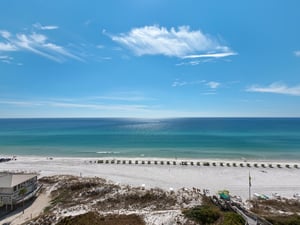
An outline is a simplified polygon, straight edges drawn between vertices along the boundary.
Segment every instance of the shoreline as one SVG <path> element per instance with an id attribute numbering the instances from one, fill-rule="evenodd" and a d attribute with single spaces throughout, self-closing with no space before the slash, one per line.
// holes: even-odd
<path id="1" fill-rule="evenodd" d="M 210 190 L 210 194 L 215 194 L 220 190 L 228 189 L 232 195 L 241 196 L 244 201 L 248 199 L 249 174 L 251 174 L 252 190 L 252 194 L 256 193 L 265 194 L 271 197 L 273 193 L 277 193 L 283 197 L 292 198 L 294 194 L 299 193 L 300 187 L 300 162 L 297 163 L 298 168 L 293 167 L 294 163 L 288 168 L 283 165 L 290 163 L 285 161 L 280 168 L 276 166 L 277 162 L 272 162 L 273 167 L 255 167 L 254 164 L 259 162 L 231 161 L 230 167 L 226 164 L 230 161 L 222 161 L 210 160 L 210 166 L 192 164 L 184 165 L 160 164 L 161 158 L 148 158 L 146 159 L 157 160 L 157 164 L 137 163 L 136 165 L 134 160 L 147 160 L 144 158 L 127 158 L 127 160 L 132 160 L 132 164 L 113 163 L 98 163 L 98 160 L 118 160 L 115 158 L 85 158 L 63 157 L 53 157 L 52 159 L 45 157 L 25 157 L 17 156 L 17 160 L 0 163 L 0 171 L 23 172 L 38 172 L 40 177 L 56 175 L 71 175 L 89 177 L 100 177 L 112 182 L 120 184 L 136 186 L 144 185 L 148 188 L 153 188 L 157 187 L 167 190 L 171 188 L 175 189 L 186 188 L 197 188 Z M 242 168 L 238 163 L 249 163 L 252 167 L 243 166 Z M 177 159 L 177 162 L 189 160 Z M 223 166 L 218 165 L 219 162 L 224 162 Z M 209 160 L 201 160 L 203 164 Z M 216 166 L 211 165 L 216 161 Z M 233 167 L 234 162 L 238 165 Z M 173 158 L 169 161 L 176 161 Z M 264 162 L 267 165 L 271 162 Z M 126 160 L 126 158 L 121 159 Z"/>
<path id="2" fill-rule="evenodd" d="M 253 159 L 241 158 L 237 159 L 225 158 L 194 158 L 172 157 L 142 157 L 144 156 L 137 157 L 107 156 L 99 157 L 101 156 L 95 157 L 91 157 L 85 156 L 87 157 L 77 156 L 69 156 L 39 155 L 14 155 L 0 154 L 0 158 L 31 159 L 42 160 L 46 159 L 47 160 L 55 159 L 62 160 L 126 160 L 126 161 L 130 160 L 135 161 L 133 160 L 144 161 L 162 161 L 166 162 L 168 161 L 172 162 L 174 161 L 178 162 L 182 161 L 191 162 L 201 162 L 201 163 L 205 162 L 214 163 L 212 162 L 219 163 L 221 162 L 226 163 L 249 163 L 253 166 L 255 163 L 264 164 L 262 163 L 275 164 L 299 164 L 300 168 L 300 160 L 294 159 L 295 160 L 285 159 Z"/>

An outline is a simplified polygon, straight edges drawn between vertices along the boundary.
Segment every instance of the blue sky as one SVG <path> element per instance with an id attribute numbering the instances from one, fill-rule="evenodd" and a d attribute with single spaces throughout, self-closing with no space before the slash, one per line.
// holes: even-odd
<path id="1" fill-rule="evenodd" d="M 72 0 L 48 1 L 32 0 L 28 1 L 2 0 L 0 10 L 0 117 L 199 117 L 230 116 L 253 117 L 300 117 L 300 16 L 299 12 L 300 2 L 296 0 L 284 1 L 216 1 L 132 0 L 92 1 Z"/>

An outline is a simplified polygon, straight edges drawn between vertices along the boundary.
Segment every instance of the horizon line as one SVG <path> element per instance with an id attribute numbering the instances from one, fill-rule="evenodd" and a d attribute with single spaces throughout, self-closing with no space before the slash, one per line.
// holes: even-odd
<path id="1" fill-rule="evenodd" d="M 193 116 L 181 116 L 171 117 L 173 116 L 167 117 L 108 117 L 102 116 L 104 117 L 0 117 L 1 120 L 6 119 L 202 119 L 200 118 L 207 119 L 211 119 L 218 118 L 223 119 L 221 118 L 228 119 L 278 119 L 300 119 L 300 116 L 201 116 L 197 117 Z"/>

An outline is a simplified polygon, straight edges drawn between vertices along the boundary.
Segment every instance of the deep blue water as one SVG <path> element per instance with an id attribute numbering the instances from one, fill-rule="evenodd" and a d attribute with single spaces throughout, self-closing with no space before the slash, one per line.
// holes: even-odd
<path id="1" fill-rule="evenodd" d="M 102 119 L 0 119 L 0 154 L 19 155 L 75 156 L 97 157 L 108 156 L 121 157 L 128 156 L 195 158 L 216 158 L 291 159 L 300 160 L 300 118 L 191 118 L 169 119 Z"/>

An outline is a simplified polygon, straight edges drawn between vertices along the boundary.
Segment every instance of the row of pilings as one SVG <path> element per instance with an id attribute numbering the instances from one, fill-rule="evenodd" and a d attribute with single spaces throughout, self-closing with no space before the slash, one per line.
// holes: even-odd
<path id="1" fill-rule="evenodd" d="M 296 169 L 300 169 L 300 167 L 298 164 L 276 163 L 269 163 L 237 162 L 209 162 L 205 161 L 175 160 L 144 160 L 138 159 L 140 160 L 122 159 L 100 159 L 96 160 L 92 160 L 88 161 L 91 163 L 104 164 L 122 164 L 149 165 L 169 165 L 177 166 L 175 165 L 188 166 L 206 166 L 206 167 L 210 166 L 214 167 L 218 166 L 223 167 L 232 167 L 265 168 L 281 168 Z"/>

